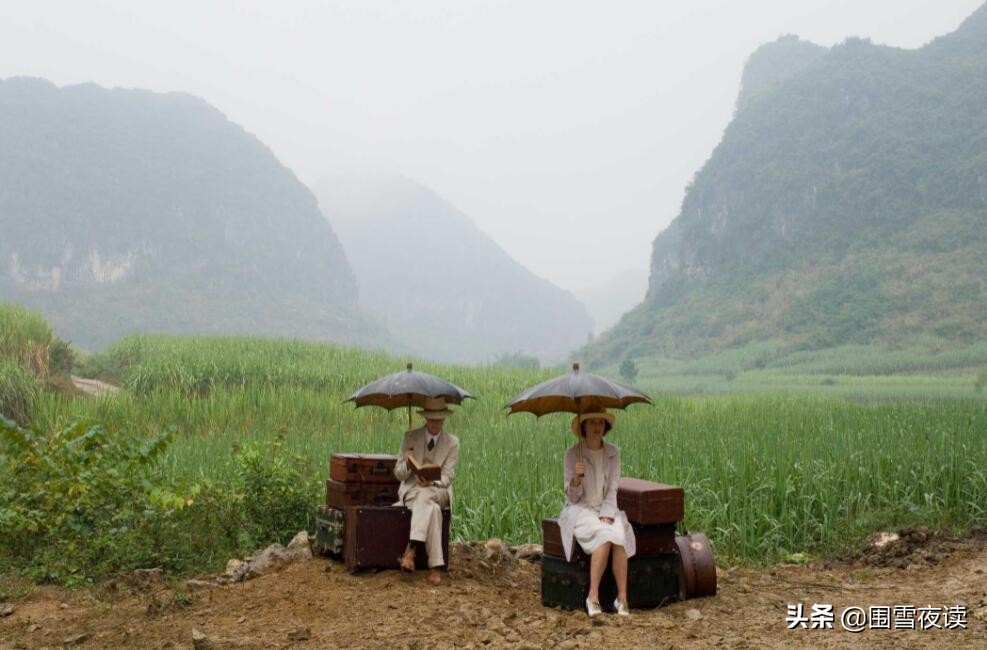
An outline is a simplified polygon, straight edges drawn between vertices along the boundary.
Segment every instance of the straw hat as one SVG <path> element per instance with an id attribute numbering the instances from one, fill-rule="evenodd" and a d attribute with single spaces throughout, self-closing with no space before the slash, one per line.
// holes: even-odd
<path id="1" fill-rule="evenodd" d="M 580 427 L 583 422 L 590 419 L 602 419 L 606 421 L 612 429 L 616 418 L 605 409 L 601 409 L 597 411 L 584 413 L 574 416 L 571 422 L 571 427 L 572 431 L 577 437 L 581 437 Z"/>
<path id="2" fill-rule="evenodd" d="M 444 397 L 437 397 L 435 398 L 426 398 L 424 408 L 416 413 L 426 419 L 432 419 L 441 420 L 453 415 L 454 412 L 448 409 Z"/>

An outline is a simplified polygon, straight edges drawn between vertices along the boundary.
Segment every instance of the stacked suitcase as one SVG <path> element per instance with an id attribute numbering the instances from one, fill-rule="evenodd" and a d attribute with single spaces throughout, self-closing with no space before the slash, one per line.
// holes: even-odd
<path id="1" fill-rule="evenodd" d="M 654 608 L 682 598 L 681 562 L 676 539 L 676 523 L 682 520 L 684 512 L 684 493 L 682 488 L 629 478 L 620 480 L 617 498 L 618 507 L 625 512 L 634 530 L 636 542 L 636 554 L 628 561 L 628 606 L 632 609 Z M 544 519 L 543 524 L 543 544 L 541 593 L 543 605 L 574 609 L 583 609 L 589 589 L 589 558 L 573 539 L 571 560 L 566 559 L 557 519 Z M 599 591 L 601 608 L 610 612 L 618 591 L 609 566 L 602 577 Z"/>
<path id="2" fill-rule="evenodd" d="M 392 505 L 398 500 L 399 482 L 393 474 L 397 456 L 375 454 L 339 453 L 332 455 L 329 464 L 329 478 L 326 482 L 326 504 L 319 507 L 316 517 L 316 552 L 345 561 L 348 570 L 354 571 L 364 568 L 397 568 L 409 536 L 411 512 L 406 508 Z M 448 559 L 448 538 L 450 514 L 447 508 L 443 513 L 443 553 Z M 423 549 L 417 553 L 416 562 L 419 568 L 427 568 L 427 558 Z"/>

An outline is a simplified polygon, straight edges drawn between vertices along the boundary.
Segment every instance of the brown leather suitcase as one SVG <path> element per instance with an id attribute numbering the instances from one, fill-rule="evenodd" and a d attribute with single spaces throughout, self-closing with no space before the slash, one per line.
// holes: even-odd
<path id="1" fill-rule="evenodd" d="M 675 523 L 682 520 L 684 513 L 684 491 L 681 487 L 662 484 L 635 478 L 621 478 L 618 485 L 617 502 L 618 508 L 626 513 L 628 520 L 632 523 L 647 525 Z"/>
<path id="2" fill-rule="evenodd" d="M 345 508 L 345 540 L 343 552 L 346 567 L 350 572 L 365 568 L 398 568 L 400 558 L 406 548 L 410 531 L 411 511 L 403 506 L 353 506 Z M 449 562 L 449 528 L 451 516 L 450 509 L 442 509 L 443 520 L 442 529 L 442 548 L 445 561 Z M 420 569 L 428 568 L 427 556 L 423 547 L 416 553 L 416 567 Z"/>
<path id="3" fill-rule="evenodd" d="M 716 595 L 717 587 L 716 567 L 711 547 L 705 533 L 693 533 L 688 535 L 681 535 L 676 538 L 680 561 L 680 600 Z"/>
<path id="4" fill-rule="evenodd" d="M 636 544 L 636 556 L 650 556 L 672 554 L 677 553 L 676 536 L 676 524 L 661 524 L 645 525 L 632 523 Z"/>
<path id="5" fill-rule="evenodd" d="M 369 505 L 390 506 L 397 502 L 399 485 L 397 482 L 391 483 L 367 483 L 343 482 L 332 480 L 326 480 L 326 505 L 341 510 L 348 506 Z"/>
<path id="6" fill-rule="evenodd" d="M 397 456 L 382 454 L 343 453 L 335 453 L 331 455 L 329 471 L 330 479 L 341 482 L 368 483 L 398 483 L 394 473 Z"/>
<path id="7" fill-rule="evenodd" d="M 676 530 L 674 524 L 663 524 L 649 525 L 631 524 L 635 534 L 636 550 L 636 555 L 640 557 L 670 554 L 678 554 L 678 549 L 676 542 Z M 557 558 L 565 558 L 560 529 L 557 518 L 547 518 L 542 520 L 543 538 L 543 553 Z M 574 539 L 572 562 L 579 563 L 589 562 L 589 558 Z"/>
<path id="8" fill-rule="evenodd" d="M 543 554 L 558 558 L 565 559 L 564 549 L 561 536 L 561 532 L 557 518 L 546 518 L 542 520 L 543 540 Z M 587 563 L 588 567 L 589 558 L 575 540 L 573 540 L 573 550 L 571 562 L 580 564 Z"/>

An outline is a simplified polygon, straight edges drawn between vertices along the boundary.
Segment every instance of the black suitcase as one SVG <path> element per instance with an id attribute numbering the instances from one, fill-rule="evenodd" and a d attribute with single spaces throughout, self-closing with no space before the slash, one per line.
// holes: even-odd
<path id="1" fill-rule="evenodd" d="M 345 531 L 344 558 L 347 569 L 352 572 L 364 568 L 399 568 L 399 561 L 406 548 L 410 532 L 411 510 L 402 506 L 355 506 L 345 508 Z M 442 509 L 442 548 L 444 560 L 448 565 L 449 529 L 451 514 L 449 508 Z M 416 567 L 420 569 L 428 568 L 427 556 L 424 548 L 419 548 L 416 554 Z"/>
<path id="2" fill-rule="evenodd" d="M 342 557 L 345 535 L 345 514 L 343 510 L 320 505 L 316 517 L 316 535 L 314 550 L 316 554 L 338 558 Z"/>
<path id="3" fill-rule="evenodd" d="M 658 607 L 678 600 L 680 592 L 679 575 L 679 558 L 677 554 L 665 554 L 655 556 L 630 558 L 628 569 L 628 605 L 630 609 L 646 609 Z M 562 557 L 542 555 L 541 598 L 543 606 L 558 607 L 565 609 L 584 609 L 589 589 L 589 569 L 585 564 L 568 562 Z M 617 593 L 616 584 L 611 570 L 608 565 L 601 580 L 599 591 L 601 608 L 612 613 Z"/>

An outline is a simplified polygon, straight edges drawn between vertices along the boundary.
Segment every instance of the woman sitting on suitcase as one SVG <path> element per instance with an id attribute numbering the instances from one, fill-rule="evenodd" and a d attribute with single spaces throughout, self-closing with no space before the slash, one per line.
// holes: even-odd
<path id="1" fill-rule="evenodd" d="M 602 613 L 599 601 L 599 586 L 610 557 L 618 592 L 614 607 L 619 615 L 628 615 L 627 596 L 628 558 L 635 554 L 635 540 L 633 531 L 624 513 L 617 508 L 617 488 L 621 473 L 619 448 L 602 440 L 613 426 L 614 416 L 603 409 L 574 416 L 571 425 L 572 431 L 581 440 L 566 451 L 564 462 L 564 477 L 567 502 L 559 518 L 562 539 L 567 558 L 571 560 L 573 537 L 591 558 L 590 573 L 590 586 L 586 606 L 590 618 Z"/>

